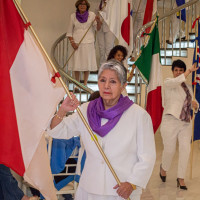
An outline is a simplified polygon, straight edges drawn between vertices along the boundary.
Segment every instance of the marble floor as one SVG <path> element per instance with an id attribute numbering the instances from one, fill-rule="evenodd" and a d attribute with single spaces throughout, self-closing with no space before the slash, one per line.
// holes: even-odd
<path id="1" fill-rule="evenodd" d="M 156 149 L 157 153 L 157 157 L 154 169 L 151 177 L 146 189 L 144 190 L 142 195 L 141 200 L 200 200 L 200 141 L 196 141 L 194 144 L 193 159 L 192 176 L 192 180 L 190 177 L 190 172 L 191 166 L 189 162 L 185 182 L 188 188 L 188 190 L 187 191 L 181 190 L 177 188 L 176 181 L 177 175 L 176 177 L 178 158 L 178 152 L 177 150 L 173 160 L 171 168 L 168 173 L 167 175 L 167 179 L 165 183 L 162 182 L 159 176 L 160 165 L 163 146 L 161 136 L 159 132 L 158 131 L 155 135 Z M 59 195 L 59 200 L 64 200 L 64 198 L 60 196 Z"/>
<path id="2" fill-rule="evenodd" d="M 176 181 L 177 175 L 176 177 L 177 170 L 178 156 L 178 152 L 177 150 L 173 160 L 171 168 L 167 174 L 167 178 L 165 183 L 162 182 L 159 176 L 159 172 L 161 160 L 162 151 L 163 147 L 162 140 L 160 135 L 161 134 L 157 132 L 155 136 L 156 145 L 157 157 L 154 169 L 151 177 L 146 189 L 143 192 L 141 200 L 200 200 L 200 142 L 196 141 L 194 144 L 192 174 L 192 180 L 190 177 L 191 165 L 189 162 L 185 182 L 188 188 L 188 190 L 187 191 L 181 190 L 177 188 Z"/>

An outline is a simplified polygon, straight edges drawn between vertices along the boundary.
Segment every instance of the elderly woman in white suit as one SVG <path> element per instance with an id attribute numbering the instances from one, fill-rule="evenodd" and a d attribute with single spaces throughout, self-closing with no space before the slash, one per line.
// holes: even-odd
<path id="1" fill-rule="evenodd" d="M 196 100 L 192 100 L 193 93 L 191 87 L 185 83 L 186 79 L 190 73 L 199 69 L 194 65 L 186 70 L 186 66 L 184 62 L 180 60 L 173 61 L 172 68 L 173 78 L 167 78 L 164 83 L 164 111 L 162 119 L 161 128 L 161 134 L 163 141 L 164 148 L 162 156 L 162 163 L 160 169 L 160 177 L 164 183 L 166 180 L 166 173 L 169 169 L 176 149 L 176 143 L 178 139 L 179 145 L 179 159 L 178 164 L 177 183 L 177 187 L 180 187 L 180 189 L 187 190 L 184 180 L 186 172 L 190 151 L 190 146 L 192 130 L 191 115 L 190 111 L 193 108 L 198 111 L 198 104 Z"/>
<path id="2" fill-rule="evenodd" d="M 63 138 L 68 139 L 80 133 L 86 152 L 86 159 L 85 164 L 75 198 L 77 200 L 120 200 L 130 198 L 130 199 L 139 200 L 142 192 L 142 188 L 145 188 L 151 175 L 156 157 L 155 152 L 155 144 L 151 118 L 148 113 L 139 106 L 135 104 L 127 97 L 122 97 L 121 92 L 126 88 L 127 73 L 126 68 L 120 63 L 114 60 L 110 60 L 102 65 L 99 70 L 98 77 L 98 84 L 100 97 L 94 100 L 80 106 L 80 109 L 91 127 L 98 141 L 119 178 L 121 182 L 120 187 L 117 183 L 97 148 L 86 128 L 77 113 L 65 118 L 67 112 L 75 109 L 80 104 L 72 93 L 72 100 L 67 97 L 62 104 L 57 113 L 52 120 L 50 127 L 52 129 L 47 132 L 54 138 Z"/>

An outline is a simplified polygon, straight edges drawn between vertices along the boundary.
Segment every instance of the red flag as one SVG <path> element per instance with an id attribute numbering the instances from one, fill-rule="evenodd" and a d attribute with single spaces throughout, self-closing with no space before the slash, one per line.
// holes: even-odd
<path id="1" fill-rule="evenodd" d="M 0 116 L 1 123 L 0 130 L 0 163 L 9 167 L 22 176 L 31 184 L 38 189 L 44 195 L 46 199 L 52 200 L 57 199 L 56 197 L 51 174 L 45 139 L 43 134 L 51 117 L 54 113 L 57 105 L 64 95 L 64 90 L 58 83 L 54 84 L 51 81 L 53 70 L 47 67 L 48 64 L 44 58 L 37 45 L 29 33 L 25 28 L 25 26 L 14 5 L 12 0 L 4 0 L 0 2 L 0 36 L 1 40 L 0 47 L 0 66 L 1 70 L 0 77 L 1 84 L 0 85 L 0 105 L 1 103 Z"/>

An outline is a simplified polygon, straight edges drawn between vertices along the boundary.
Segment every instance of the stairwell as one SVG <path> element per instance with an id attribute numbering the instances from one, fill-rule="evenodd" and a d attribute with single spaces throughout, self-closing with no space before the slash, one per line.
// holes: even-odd
<path id="1" fill-rule="evenodd" d="M 192 63 L 194 43 L 189 41 L 195 38 L 195 34 L 186 30 L 192 30 L 191 27 L 193 21 L 198 15 L 196 11 L 196 4 L 199 0 L 192 0 L 186 4 L 181 7 L 186 6 L 187 11 L 187 20 L 184 28 L 186 33 L 186 40 L 181 41 L 181 37 L 172 45 L 165 43 L 169 36 L 169 31 L 172 31 L 171 28 L 172 21 L 170 15 L 176 13 L 179 8 L 169 10 L 172 3 L 168 5 L 169 16 L 167 15 L 165 5 L 164 7 L 165 0 L 158 2 L 163 5 L 162 13 L 164 15 L 160 17 L 161 21 L 159 23 L 160 40 L 161 52 L 160 50 L 162 69 L 163 67 L 163 80 L 167 77 L 171 77 L 171 65 L 174 59 L 179 59 L 183 60 L 189 67 Z M 73 78 L 72 73 L 65 69 L 67 76 L 70 76 L 70 80 L 65 75 L 64 79 L 70 91 L 74 91 L 75 84 L 81 91 L 75 94 L 81 103 L 86 102 L 92 92 L 98 90 L 97 79 L 97 72 L 91 72 L 89 78 L 87 87 L 83 86 L 81 83 L 77 83 Z M 128 95 L 132 100 L 140 105 L 145 106 L 146 92 L 146 85 L 140 76 L 136 68 L 133 78 L 129 84 L 128 82 L 127 89 Z M 68 55 L 68 45 L 70 45 L 65 33 L 57 39 L 52 48 L 52 53 L 51 57 L 58 68 L 63 68 L 67 60 L 70 55 Z M 142 46 L 141 42 L 139 46 Z"/>

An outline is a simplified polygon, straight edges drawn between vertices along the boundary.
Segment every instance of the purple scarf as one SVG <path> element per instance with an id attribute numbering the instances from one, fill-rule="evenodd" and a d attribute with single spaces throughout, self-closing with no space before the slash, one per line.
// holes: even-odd
<path id="1" fill-rule="evenodd" d="M 108 134 L 111 129 L 117 124 L 121 117 L 124 111 L 128 109 L 133 103 L 127 96 L 125 97 L 124 97 L 121 95 L 117 104 L 111 108 L 105 110 L 102 98 L 100 97 L 90 102 L 88 106 L 87 113 L 88 121 L 93 131 L 96 132 L 99 136 L 103 137 Z M 102 126 L 101 125 L 101 118 L 105 118 L 108 119 L 108 122 Z"/>
<path id="2" fill-rule="evenodd" d="M 86 11 L 82 14 L 81 15 L 79 11 L 76 11 L 76 18 L 80 23 L 84 23 L 87 22 L 89 14 L 89 13 L 90 12 Z"/>

